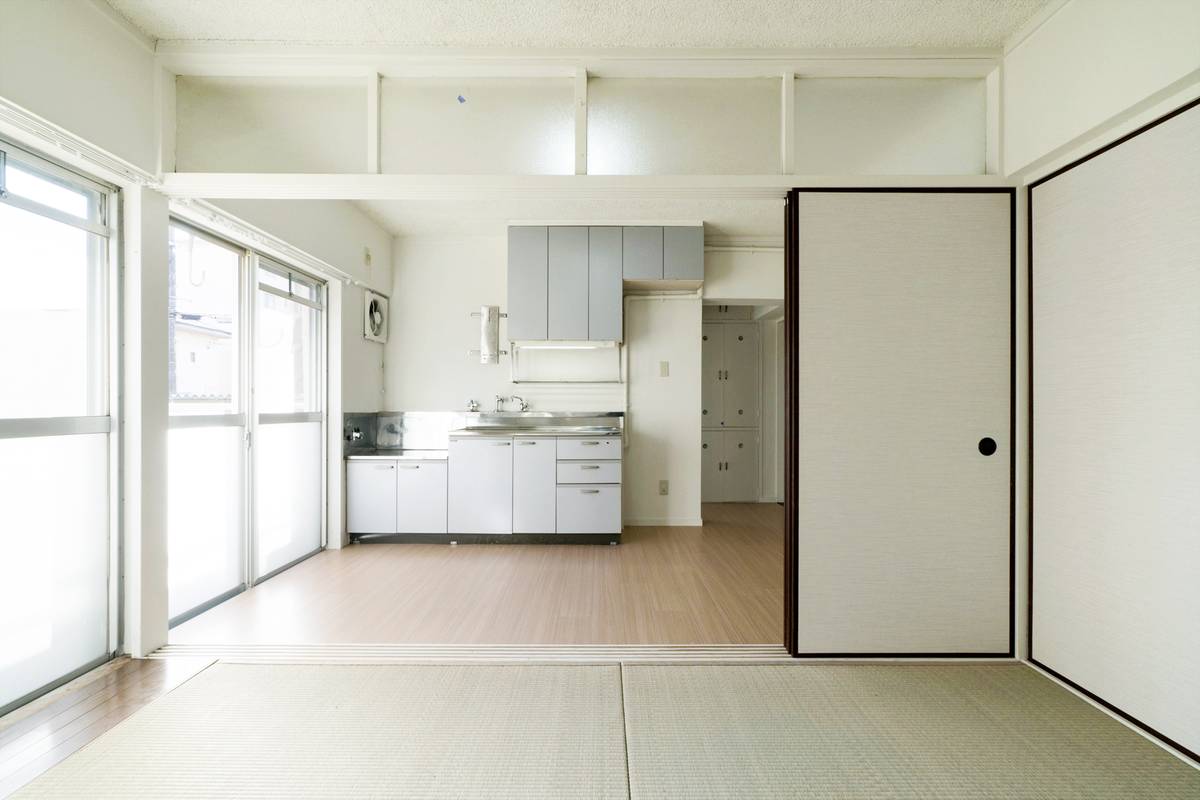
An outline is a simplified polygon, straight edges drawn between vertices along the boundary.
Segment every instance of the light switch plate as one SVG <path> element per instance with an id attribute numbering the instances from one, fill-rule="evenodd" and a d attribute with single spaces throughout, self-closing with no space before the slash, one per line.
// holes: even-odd
<path id="1" fill-rule="evenodd" d="M 669 377 L 669 361 L 660 361 L 660 377 Z"/>
<path id="2" fill-rule="evenodd" d="M 665 480 L 659 480 L 659 495 L 665 496 L 669 494 L 669 481 Z"/>

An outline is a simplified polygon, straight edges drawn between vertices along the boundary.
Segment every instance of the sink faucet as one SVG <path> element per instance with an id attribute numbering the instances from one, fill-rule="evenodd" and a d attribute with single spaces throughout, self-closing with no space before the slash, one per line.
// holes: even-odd
<path id="1" fill-rule="evenodd" d="M 520 406 L 519 407 L 520 411 L 524 412 L 529 410 L 529 405 L 521 396 L 514 395 L 509 398 L 509 400 L 514 401 L 519 401 Z"/>
<path id="2" fill-rule="evenodd" d="M 503 410 L 503 404 L 507 399 L 509 399 L 497 394 L 495 397 L 495 406 L 494 410 L 497 414 Z"/>

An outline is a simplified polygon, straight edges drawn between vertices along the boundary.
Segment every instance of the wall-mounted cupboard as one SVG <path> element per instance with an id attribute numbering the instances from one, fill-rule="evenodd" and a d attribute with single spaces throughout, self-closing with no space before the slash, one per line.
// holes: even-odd
<path id="1" fill-rule="evenodd" d="M 511 226 L 508 230 L 508 338 L 512 341 L 623 341 L 622 301 L 623 281 L 699 281 L 703 279 L 703 225 L 691 226 Z"/>

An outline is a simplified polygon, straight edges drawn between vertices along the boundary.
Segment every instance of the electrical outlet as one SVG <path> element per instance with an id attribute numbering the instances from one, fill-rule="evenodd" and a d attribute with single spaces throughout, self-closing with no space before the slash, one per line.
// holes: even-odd
<path id="1" fill-rule="evenodd" d="M 660 377 L 669 377 L 669 361 L 660 361 Z"/>
<path id="2" fill-rule="evenodd" d="M 659 480 L 659 495 L 664 496 L 669 495 L 669 481 L 665 480 Z"/>

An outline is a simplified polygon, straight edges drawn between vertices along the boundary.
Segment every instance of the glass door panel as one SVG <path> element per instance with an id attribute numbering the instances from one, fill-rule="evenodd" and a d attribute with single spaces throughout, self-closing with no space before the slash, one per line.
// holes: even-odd
<path id="1" fill-rule="evenodd" d="M 170 425 L 168 440 L 168 615 L 174 625 L 245 587 L 245 424 L 243 393 L 242 298 L 244 251 L 185 225 L 173 222 L 170 228 L 168 287 L 168 374 Z"/>

